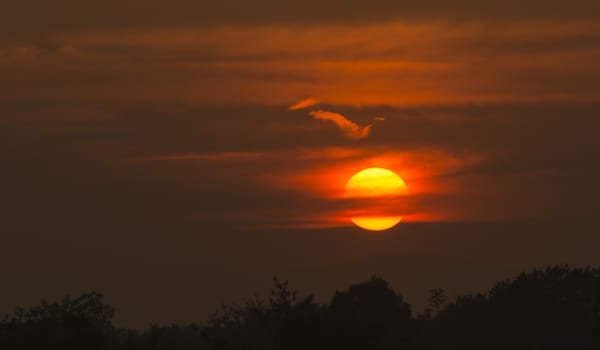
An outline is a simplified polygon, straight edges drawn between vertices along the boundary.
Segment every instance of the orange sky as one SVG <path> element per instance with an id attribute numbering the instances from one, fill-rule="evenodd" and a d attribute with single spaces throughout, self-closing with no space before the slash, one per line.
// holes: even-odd
<path id="1" fill-rule="evenodd" d="M 329 104 L 406 106 L 541 101 L 594 101 L 600 94 L 596 85 L 582 78 L 600 74 L 600 51 L 595 44 L 600 28 L 596 21 L 566 20 L 548 20 L 503 22 L 475 20 L 458 23 L 440 20 L 419 22 L 396 20 L 377 23 L 298 26 L 290 25 L 217 26 L 208 28 L 132 29 L 120 30 L 100 29 L 84 31 L 48 33 L 50 45 L 16 45 L 0 48 L 0 64 L 13 72 L 5 76 L 5 81 L 12 81 L 22 74 L 44 75 L 49 79 L 60 76 L 69 79 L 57 86 L 47 79 L 21 82 L 6 92 L 6 98 L 17 99 L 24 94 L 64 101 L 74 96 L 99 103 L 124 103 L 160 101 L 190 105 L 241 103 L 280 105 L 292 104 L 303 97 L 312 97 Z"/>
<path id="2" fill-rule="evenodd" d="M 123 110 L 137 105 L 156 106 L 161 114 L 183 114 L 206 107 L 219 108 L 218 106 L 263 106 L 279 113 L 281 121 L 269 120 L 267 123 L 240 115 L 226 128 L 235 129 L 238 120 L 250 118 L 248 132 L 270 139 L 289 132 L 298 142 L 283 151 L 276 141 L 264 149 L 247 151 L 251 143 L 234 149 L 219 149 L 206 144 L 212 151 L 193 146 L 183 152 L 170 152 L 168 146 L 154 154 L 148 148 L 132 156 L 139 159 L 187 159 L 190 162 L 209 162 L 224 157 L 234 165 L 237 162 L 264 161 L 272 168 L 275 162 L 289 163 L 281 169 L 270 169 L 266 175 L 257 170 L 251 177 L 277 178 L 270 183 L 283 183 L 326 201 L 351 175 L 363 166 L 387 166 L 405 177 L 414 195 L 445 196 L 447 188 L 462 194 L 482 179 L 467 172 L 478 163 L 486 163 L 505 152 L 501 147 L 491 150 L 465 144 L 462 149 L 448 149 L 442 145 L 423 143 L 406 147 L 402 138 L 382 140 L 381 132 L 403 131 L 401 119 L 393 116 L 400 109 L 470 108 L 470 106 L 592 104 L 599 99 L 600 89 L 594 77 L 600 76 L 600 47 L 595 38 L 600 37 L 600 27 L 595 20 L 567 19 L 505 20 L 480 19 L 457 21 L 439 19 L 415 20 L 390 19 L 363 23 L 318 23 L 312 25 L 285 23 L 213 25 L 209 27 L 171 26 L 167 27 L 113 28 L 49 32 L 47 39 L 52 45 L 19 45 L 2 48 L 1 63 L 7 81 L 15 81 L 3 96 L 8 102 L 34 97 L 47 108 L 17 111 L 6 118 L 48 118 L 48 112 L 66 119 L 118 118 Z M 475 220 L 516 214 L 497 214 L 492 208 L 481 214 L 465 208 L 413 208 L 416 219 Z M 291 161 L 295 153 L 310 146 L 302 143 L 316 132 L 330 132 L 328 140 L 311 149 L 316 157 L 299 168 Z M 426 116 L 439 126 L 448 123 L 468 128 L 470 116 L 433 112 Z M 311 224 L 331 224 L 323 216 L 338 217 L 338 209 L 330 208 L 331 213 L 311 213 L 304 208 L 296 215 L 320 219 L 311 219 Z M 345 150 L 364 154 L 347 159 L 339 158 L 323 150 Z M 218 124 L 209 115 L 203 125 L 207 130 Z M 480 184 L 480 196 L 496 186 Z M 21 81 L 23 73 L 41 78 Z M 302 122 L 286 123 L 285 120 L 305 118 Z"/>
<path id="3" fill-rule="evenodd" d="M 139 316 L 156 306 L 149 291 L 173 295 L 157 286 L 189 292 L 187 302 L 205 292 L 203 309 L 219 304 L 221 296 L 239 290 L 232 282 L 273 276 L 273 265 L 306 281 L 317 277 L 332 282 L 386 270 L 387 265 L 406 269 L 404 276 L 426 291 L 433 287 L 414 276 L 465 277 L 484 260 L 493 271 L 538 262 L 586 261 L 598 257 L 596 230 L 568 231 L 556 221 L 586 225 L 595 221 L 600 207 L 600 137 L 600 2 L 596 0 L 413 1 L 405 0 L 259 0 L 253 1 L 137 0 L 84 2 L 79 0 L 7 0 L 0 11 L 0 203 L 0 238 L 6 254 L 0 255 L 0 275 L 7 276 L 7 294 L 15 298 L 37 297 L 41 289 L 65 295 L 48 276 L 57 276 L 72 290 L 108 286 L 128 305 L 140 301 Z M 368 167 L 390 168 L 405 180 L 410 194 L 402 201 L 348 201 L 343 198 L 344 185 L 354 173 Z M 397 228 L 370 241 L 348 221 L 367 207 L 406 216 Z M 165 305 L 161 320 L 182 319 L 191 309 L 176 315 Z M 507 259 L 504 251 L 520 250 L 520 260 Z M 531 231 L 522 221 L 547 224 Z M 219 287 L 206 289 L 205 280 Z M 24 262 L 16 273 L 14 261 Z"/>

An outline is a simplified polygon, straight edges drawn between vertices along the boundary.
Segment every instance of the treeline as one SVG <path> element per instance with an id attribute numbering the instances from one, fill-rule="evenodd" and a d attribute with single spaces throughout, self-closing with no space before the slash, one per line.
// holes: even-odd
<path id="1" fill-rule="evenodd" d="M 276 279 L 270 296 L 263 298 L 254 297 L 242 303 L 222 307 L 203 324 L 161 326 L 153 325 L 142 332 L 113 327 L 114 308 L 105 303 L 101 294 L 92 293 L 73 298 L 67 297 L 57 302 L 44 302 L 28 309 L 18 308 L 4 317 L 0 324 L 0 349 L 76 349 L 81 350 L 118 349 L 122 350 L 161 349 L 402 349 L 600 349 L 600 268 L 571 268 L 566 265 L 531 271 L 498 283 L 488 292 L 446 300 L 443 289 L 431 290 L 428 309 L 416 316 L 401 294 L 393 290 L 386 280 L 376 277 L 335 293 L 328 304 L 316 303 L 312 295 L 300 298 L 286 283 Z"/>

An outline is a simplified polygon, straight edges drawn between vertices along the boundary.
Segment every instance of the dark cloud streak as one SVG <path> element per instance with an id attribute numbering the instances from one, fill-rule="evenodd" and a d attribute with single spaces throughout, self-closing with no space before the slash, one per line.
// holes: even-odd
<path id="1" fill-rule="evenodd" d="M 109 28 L 136 28 L 187 27 L 242 24 L 274 24 L 281 23 L 310 24 L 328 22 L 346 23 L 377 22 L 391 20 L 451 19 L 458 20 L 477 18 L 485 18 L 493 20 L 552 19 L 596 19 L 600 10 L 600 5 L 594 0 L 573 0 L 567 5 L 561 0 L 529 0 L 481 1 L 475 0 L 441 1 L 377 0 L 366 2 L 358 0 L 337 0 L 324 2 L 312 0 L 291 0 L 284 3 L 273 0 L 260 0 L 256 1 L 232 0 L 208 3 L 189 0 L 160 1 L 152 0 L 107 1 L 90 3 L 73 0 L 58 0 L 50 2 L 42 2 L 34 0 L 10 0 L 3 6 L 0 21 L 8 30 L 2 30 L 1 40 L 34 44 L 54 33 L 73 31 L 85 31 Z"/>

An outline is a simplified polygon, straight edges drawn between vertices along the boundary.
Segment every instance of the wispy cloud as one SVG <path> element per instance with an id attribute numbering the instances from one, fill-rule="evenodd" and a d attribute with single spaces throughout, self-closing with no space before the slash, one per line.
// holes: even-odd
<path id="1" fill-rule="evenodd" d="M 313 98 L 306 98 L 308 99 L 304 99 L 293 105 L 288 108 L 291 111 L 303 109 L 311 107 L 316 105 L 320 102 L 319 101 Z"/>
<path id="2" fill-rule="evenodd" d="M 332 160 L 342 160 L 363 157 L 371 153 L 369 150 L 355 148 L 333 147 L 318 147 L 316 148 L 301 148 L 276 151 L 252 152 L 225 152 L 203 153 L 174 153 L 130 158 L 131 161 L 259 161 L 280 161 L 283 159 L 290 160 L 309 161 Z"/>
<path id="3" fill-rule="evenodd" d="M 218 152 L 216 153 L 180 153 L 159 155 L 155 156 L 141 157 L 131 159 L 135 161 L 178 161 L 201 160 L 252 160 L 264 158 L 267 154 L 258 152 Z"/>
<path id="4" fill-rule="evenodd" d="M 21 87 L 3 92 L 3 99 L 26 100 L 33 91 L 50 91 L 53 99 L 68 103 L 85 100 L 87 104 L 135 104 L 140 101 L 191 106 L 236 104 L 282 106 L 292 109 L 311 108 L 317 99 L 331 105 L 362 106 L 398 106 L 407 107 L 535 102 L 542 101 L 594 102 L 600 98 L 600 85 L 594 83 L 600 74 L 600 21 L 553 21 L 547 20 L 497 23 L 473 20 L 459 24 L 431 19 L 417 22 L 399 21 L 337 25 L 313 24 L 306 26 L 285 25 L 269 26 L 248 25 L 217 27 L 118 29 L 102 28 L 46 34 L 52 40 L 25 46 L 26 38 L 13 42 L 15 33 L 7 34 L 11 42 L 0 44 L 0 69 L 5 85 Z M 157 66 L 170 66 L 172 70 L 156 70 Z M 290 107 L 298 96 L 307 98 Z M 62 79 L 44 79 L 44 77 L 60 75 Z M 33 77 L 23 82 L 22 75 Z M 203 78 L 190 80 L 191 75 Z M 128 95 L 122 91 L 137 91 Z"/>
<path id="5" fill-rule="evenodd" d="M 322 120 L 331 121 L 337 125 L 341 130 L 347 138 L 354 139 L 363 139 L 369 136 L 372 128 L 372 124 L 362 127 L 355 123 L 349 120 L 341 114 L 320 110 L 315 111 L 311 111 L 310 114 L 312 116 L 316 119 Z"/>

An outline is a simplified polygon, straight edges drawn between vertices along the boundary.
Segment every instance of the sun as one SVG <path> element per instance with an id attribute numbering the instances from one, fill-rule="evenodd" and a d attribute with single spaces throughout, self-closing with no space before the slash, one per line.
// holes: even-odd
<path id="1" fill-rule="evenodd" d="M 361 171 L 352 176 L 345 186 L 345 198 L 375 198 L 385 200 L 386 198 L 406 195 L 408 190 L 406 185 L 402 178 L 392 171 L 384 168 L 369 168 Z M 400 215 L 391 215 L 384 213 L 379 213 L 375 212 L 351 217 L 350 220 L 357 226 L 366 230 L 375 231 L 381 231 L 389 229 L 397 225 L 404 218 Z"/>
<path id="2" fill-rule="evenodd" d="M 363 229 L 371 231 L 382 231 L 387 230 L 395 226 L 402 220 L 403 216 L 386 216 L 382 217 L 372 216 L 360 216 L 350 218 L 351 221 L 357 226 Z"/>

